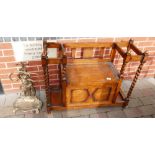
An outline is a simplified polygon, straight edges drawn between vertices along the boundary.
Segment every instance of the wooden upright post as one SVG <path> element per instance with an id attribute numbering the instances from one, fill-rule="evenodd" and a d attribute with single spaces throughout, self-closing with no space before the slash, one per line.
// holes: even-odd
<path id="1" fill-rule="evenodd" d="M 120 73 L 120 75 L 123 75 L 125 70 L 125 68 L 127 64 L 131 59 L 130 46 L 132 43 L 133 45 L 133 41 L 131 38 L 128 43 L 127 50 L 125 54 L 125 58 L 123 59 L 123 63 Z"/>
<path id="2" fill-rule="evenodd" d="M 63 65 L 62 70 L 63 68 L 62 73 L 61 87 L 62 89 L 62 101 L 64 106 L 66 106 L 66 88 L 67 84 L 66 71 L 67 58 L 64 54 L 62 60 L 62 67 Z"/>
<path id="3" fill-rule="evenodd" d="M 110 55 L 111 61 L 113 64 L 115 56 L 116 53 L 115 44 L 113 44 L 112 47 Z"/>
<path id="4" fill-rule="evenodd" d="M 48 65 L 48 60 L 47 51 L 47 47 L 46 42 L 43 42 L 43 47 L 42 60 L 42 64 L 45 80 L 45 86 L 46 100 L 47 111 L 50 112 L 48 111 L 48 107 L 50 104 L 49 105 L 50 101 L 49 95 L 50 97 L 49 92 L 49 80 Z"/>
<path id="5" fill-rule="evenodd" d="M 142 56 L 140 63 L 140 64 L 137 70 L 134 78 L 131 85 L 126 98 L 126 99 L 124 100 L 129 101 L 129 97 L 130 97 L 133 90 L 133 88 L 134 88 L 139 76 L 143 66 L 146 61 L 148 55 L 149 54 L 145 51 Z"/>

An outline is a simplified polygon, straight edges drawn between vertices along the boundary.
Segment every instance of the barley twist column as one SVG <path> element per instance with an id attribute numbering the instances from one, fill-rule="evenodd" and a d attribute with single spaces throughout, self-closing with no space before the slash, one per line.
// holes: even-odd
<path id="1" fill-rule="evenodd" d="M 43 64 L 43 69 L 45 80 L 45 85 L 46 99 L 46 103 L 48 107 L 49 105 L 49 76 L 48 78 L 49 74 L 48 69 L 47 57 L 46 56 L 42 56 L 42 58 L 45 64 Z"/>
<path id="2" fill-rule="evenodd" d="M 141 72 L 143 66 L 146 61 L 146 58 L 148 54 L 147 52 L 144 52 L 142 56 L 142 58 L 139 66 L 137 70 L 134 78 L 131 85 L 126 98 L 126 101 L 129 101 L 129 97 L 130 97 L 134 87 L 135 87 L 135 85 Z"/>
<path id="3" fill-rule="evenodd" d="M 42 59 L 42 63 L 43 71 L 45 79 L 45 86 L 46 100 L 46 104 L 48 108 L 50 100 L 49 97 L 49 77 L 48 66 L 48 62 L 47 49 L 47 45 L 45 40 L 43 43 L 43 48 Z"/>
<path id="4" fill-rule="evenodd" d="M 122 76 L 124 74 L 125 68 L 127 64 L 130 60 L 131 58 L 131 54 L 130 53 L 126 53 L 126 56 L 123 60 L 123 64 L 120 71 L 120 76 Z"/>
<path id="5" fill-rule="evenodd" d="M 127 64 L 128 63 L 124 60 L 123 59 L 123 64 L 120 71 L 120 76 L 124 74 L 125 68 Z"/>
<path id="6" fill-rule="evenodd" d="M 128 44 L 126 53 L 126 57 L 123 61 L 123 63 L 120 73 L 120 75 L 123 75 L 125 70 L 125 68 L 127 64 L 131 59 L 130 47 L 131 43 L 132 45 L 134 41 L 131 39 L 130 39 Z"/>

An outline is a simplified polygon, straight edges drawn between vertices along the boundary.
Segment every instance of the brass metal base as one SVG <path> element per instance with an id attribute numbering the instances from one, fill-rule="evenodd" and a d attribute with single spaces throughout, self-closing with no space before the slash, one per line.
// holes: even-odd
<path id="1" fill-rule="evenodd" d="M 42 105 L 42 102 L 35 96 L 20 96 L 20 97 L 16 99 L 15 103 L 13 105 L 13 112 L 16 113 L 18 111 L 26 112 L 31 111 L 37 113 L 39 113 L 41 109 Z"/>

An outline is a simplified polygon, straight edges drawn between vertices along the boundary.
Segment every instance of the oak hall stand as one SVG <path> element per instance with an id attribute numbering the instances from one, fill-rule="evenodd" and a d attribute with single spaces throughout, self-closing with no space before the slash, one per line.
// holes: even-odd
<path id="1" fill-rule="evenodd" d="M 42 54 L 42 65 L 44 73 L 47 104 L 47 111 L 49 112 L 52 110 L 75 109 L 82 108 L 89 108 L 107 106 L 120 106 L 124 107 L 128 105 L 129 98 L 135 85 L 143 65 L 146 61 L 147 56 L 147 52 L 142 53 L 133 43 L 133 40 L 130 39 L 129 41 L 113 42 L 89 43 L 65 43 L 63 44 L 51 42 L 44 42 L 43 44 L 44 50 Z M 131 85 L 127 94 L 126 97 L 121 89 L 121 85 L 123 80 L 124 72 L 126 65 L 132 61 L 139 61 L 140 64 L 136 72 Z M 52 75 L 49 70 L 51 64 L 58 64 L 59 76 L 60 81 L 58 86 L 50 85 L 50 78 Z M 117 51 L 123 59 L 123 63 L 120 72 L 118 72 L 113 64 L 116 53 Z M 52 48 L 57 50 L 58 54 L 58 58 L 48 58 L 48 49 L 52 49 Z M 111 48 L 110 58 L 105 58 L 103 55 L 105 49 Z M 70 53 L 70 56 L 67 56 L 67 53 Z M 130 53 L 134 52 L 134 54 Z M 97 55 L 94 54 L 97 53 Z"/>

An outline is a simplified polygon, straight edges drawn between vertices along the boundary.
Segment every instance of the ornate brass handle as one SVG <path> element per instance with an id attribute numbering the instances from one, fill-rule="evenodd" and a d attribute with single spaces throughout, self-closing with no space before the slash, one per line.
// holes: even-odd
<path id="1" fill-rule="evenodd" d="M 9 75 L 9 79 L 14 82 L 20 81 L 19 80 L 19 78 L 16 78 L 14 81 L 12 77 L 14 74 L 15 73 L 10 73 Z"/>

